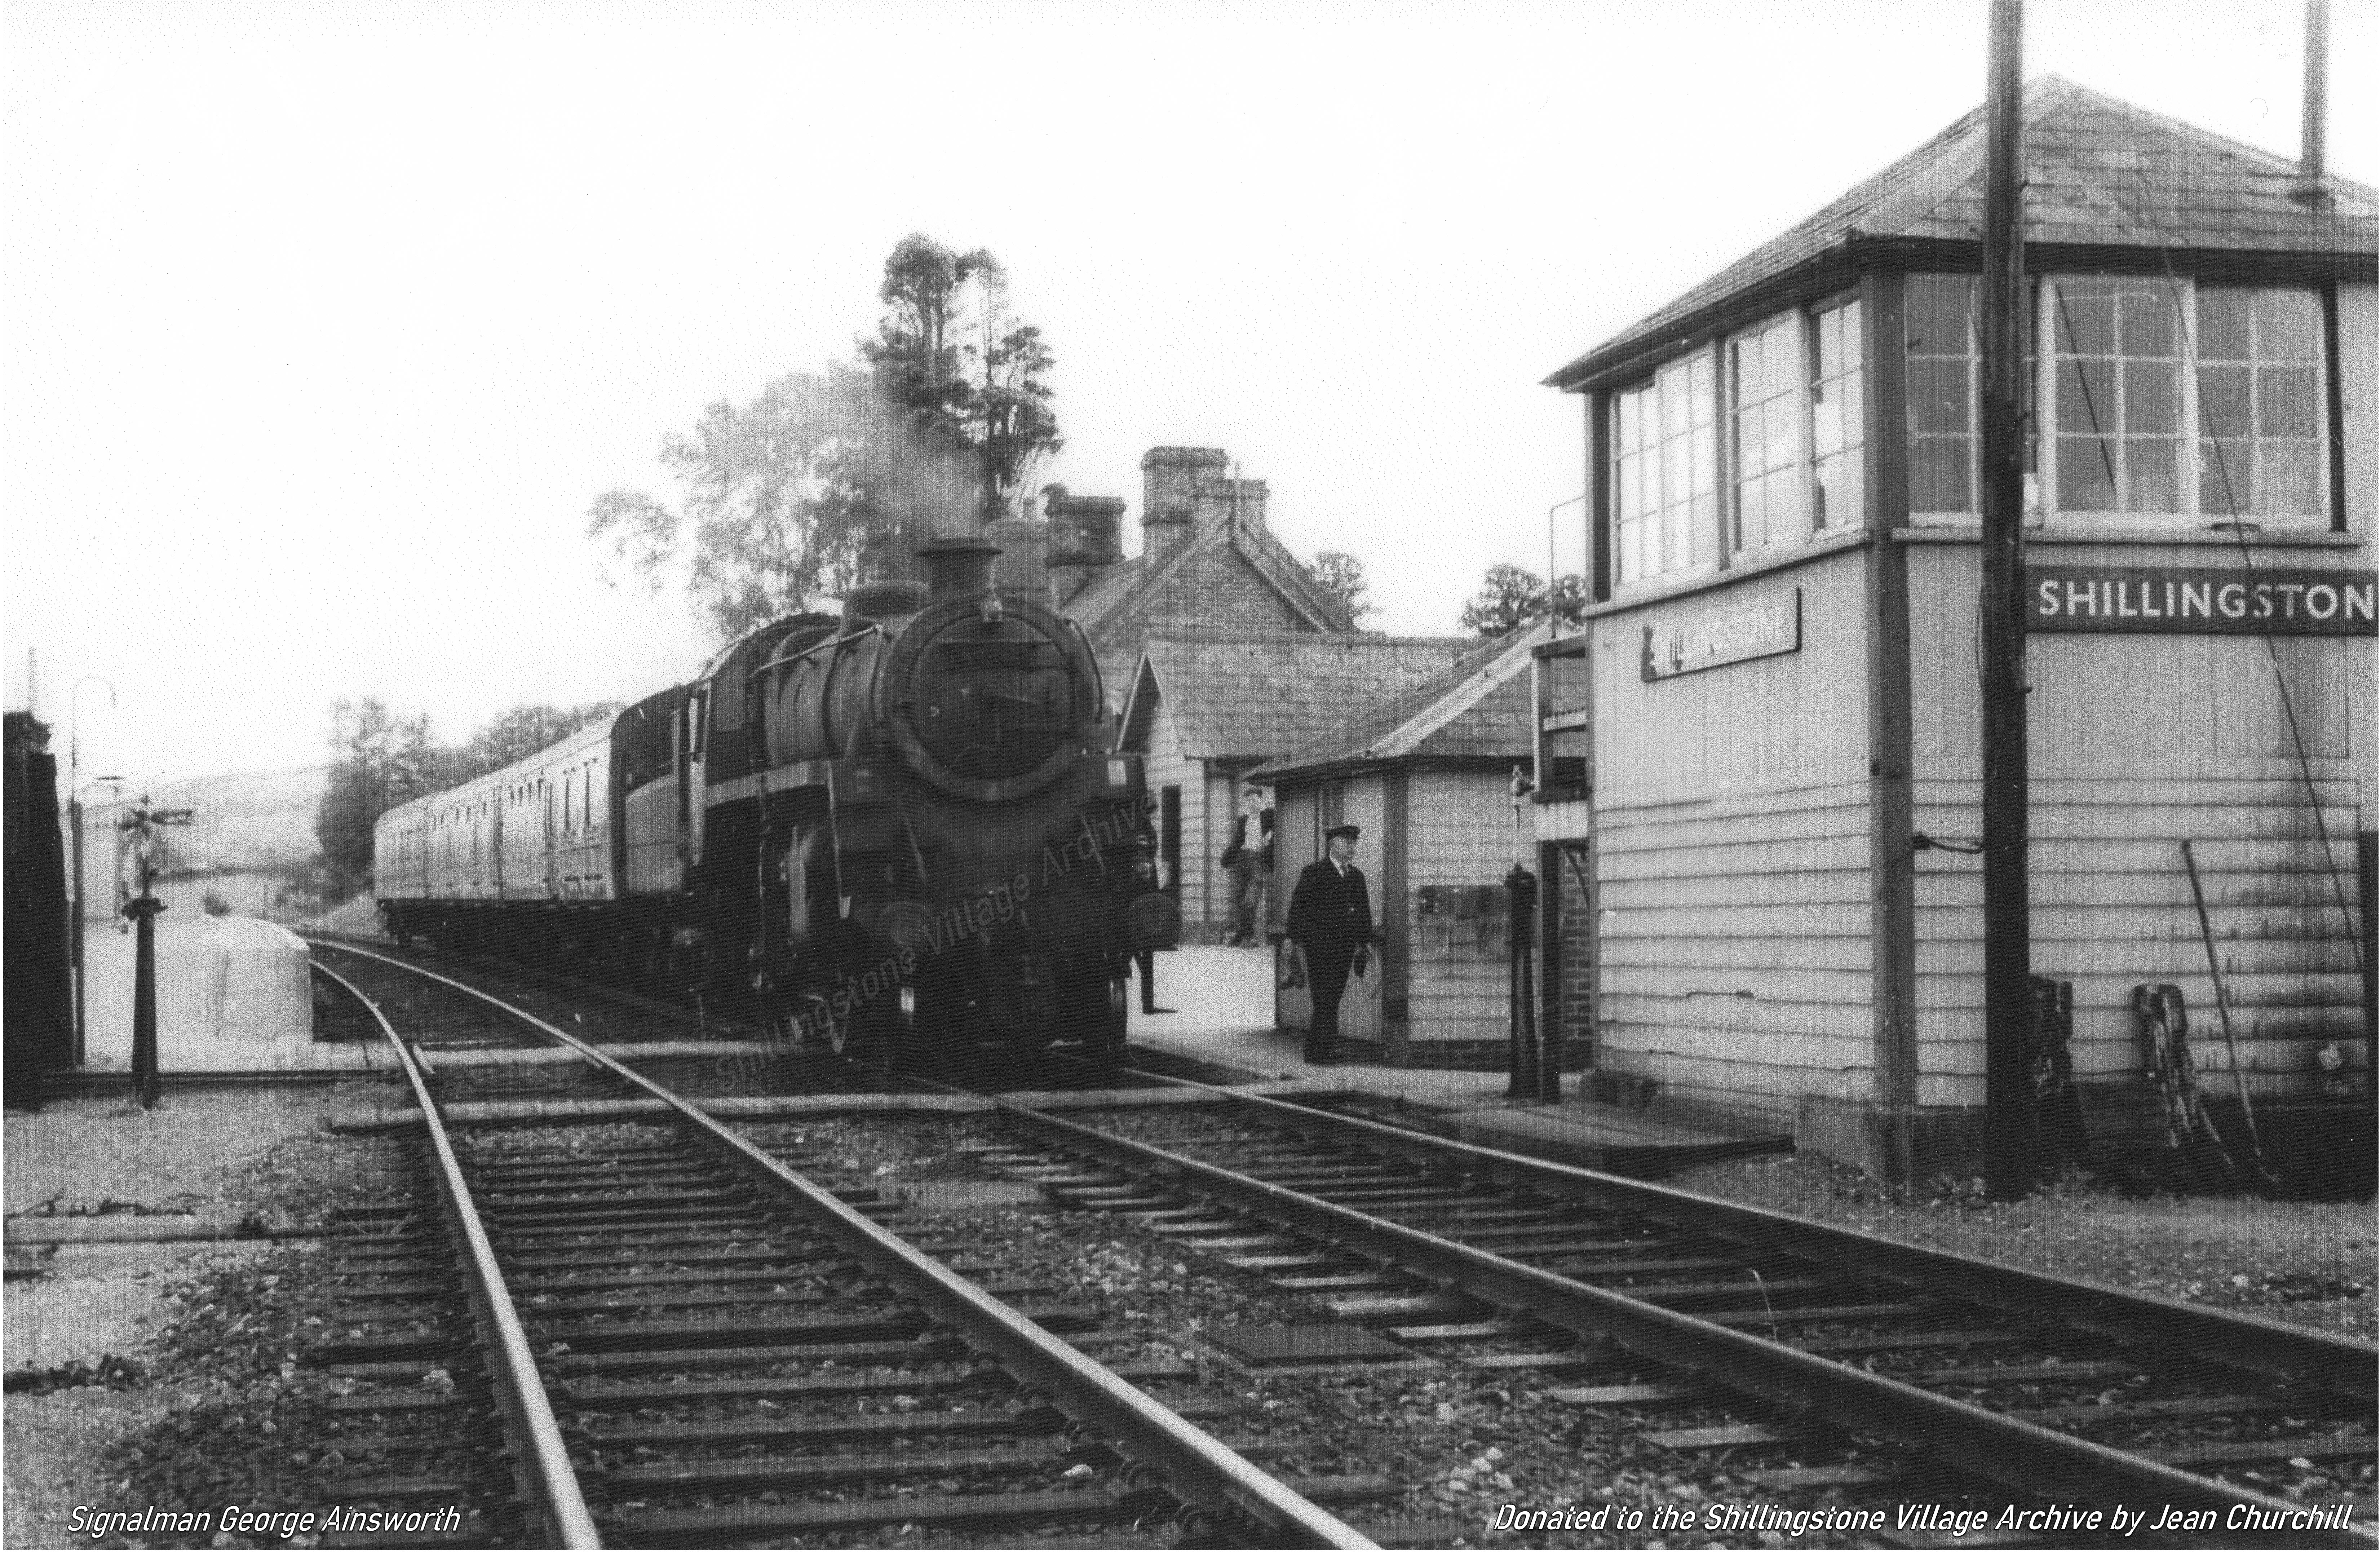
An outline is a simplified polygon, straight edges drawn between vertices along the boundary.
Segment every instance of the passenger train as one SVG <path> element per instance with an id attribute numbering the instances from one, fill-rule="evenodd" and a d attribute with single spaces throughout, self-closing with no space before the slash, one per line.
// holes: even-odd
<path id="1" fill-rule="evenodd" d="M 542 963 L 613 967 L 695 997 L 747 1007 L 775 1025 L 844 1049 L 856 1040 L 905 1054 L 948 1043 L 1035 1047 L 1065 1038 L 1119 1059 L 1126 1042 L 1124 978 L 1134 954 L 1174 943 L 1179 908 L 1135 867 L 1148 823 L 1140 758 L 1118 753 L 1095 658 L 1078 627 L 1039 600 L 1002 597 L 991 580 L 994 544 L 950 539 L 919 550 L 931 582 L 874 582 L 852 589 L 841 615 L 802 614 L 777 621 L 726 648 L 689 684 L 661 691 L 504 770 L 390 809 L 375 825 L 374 892 L 392 935 Z"/>

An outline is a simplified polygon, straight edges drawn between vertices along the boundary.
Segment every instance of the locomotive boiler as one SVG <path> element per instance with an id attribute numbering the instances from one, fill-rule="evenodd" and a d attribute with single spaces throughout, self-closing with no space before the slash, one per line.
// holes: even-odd
<path id="1" fill-rule="evenodd" d="M 1134 860 L 1146 820 L 1139 759 L 1115 753 L 1096 661 L 1079 629 L 1044 603 L 1002 597 L 991 581 L 992 543 L 952 539 L 921 549 L 930 582 L 876 582 L 853 590 L 838 624 L 787 633 L 755 675 L 754 711 L 769 754 L 760 828 L 772 922 L 765 984 L 831 1039 L 872 1038 L 898 1048 L 929 1040 L 1038 1044 L 1067 1030 L 1106 1053 L 1121 1052 L 1125 1037 L 1123 979 L 1134 951 L 1172 944 L 1179 916 L 1170 896 L 1135 888 Z"/>
<path id="2" fill-rule="evenodd" d="M 375 891 L 392 933 L 539 962 L 625 972 L 712 1004 L 739 1005 L 800 1037 L 912 1052 L 936 1045 L 1076 1040 L 1112 1059 L 1126 1040 L 1123 980 L 1135 952 L 1172 945 L 1180 919 L 1171 897 L 1135 884 L 1135 858 L 1148 822 L 1140 758 L 1117 753 L 1096 661 L 1079 630 L 1047 604 L 997 591 L 989 541 L 953 539 L 920 550 L 929 582 L 883 581 L 854 588 L 840 616 L 807 614 L 776 621 L 726 648 L 690 683 L 653 695 L 510 767 L 389 811 L 375 827 Z"/>

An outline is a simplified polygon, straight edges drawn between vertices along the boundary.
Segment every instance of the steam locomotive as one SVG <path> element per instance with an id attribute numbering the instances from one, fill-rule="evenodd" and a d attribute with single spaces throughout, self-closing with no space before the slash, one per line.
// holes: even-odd
<path id="1" fill-rule="evenodd" d="M 852 589 L 841 616 L 802 614 L 774 622 L 726 648 L 693 683 L 660 692 L 504 770 L 389 810 L 375 825 L 374 893 L 394 936 L 541 963 L 618 967 L 713 1004 L 741 1004 L 797 1037 L 906 1053 L 954 1043 L 1037 1047 L 1064 1037 L 1116 1060 L 1126 1043 L 1125 975 L 1134 953 L 1173 944 L 1179 910 L 1138 866 L 1148 801 L 1139 757 L 1117 753 L 1096 661 L 1079 628 L 1040 601 L 1002 596 L 992 582 L 993 543 L 961 538 L 920 549 L 929 582 L 876 581 Z"/>

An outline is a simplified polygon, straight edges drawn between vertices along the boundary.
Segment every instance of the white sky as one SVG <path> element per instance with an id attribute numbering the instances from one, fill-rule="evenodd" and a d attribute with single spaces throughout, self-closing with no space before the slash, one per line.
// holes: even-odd
<path id="1" fill-rule="evenodd" d="M 82 696 L 83 770 L 146 777 L 302 764 L 322 758 L 331 699 L 377 693 L 455 740 L 511 704 L 634 697 L 692 673 L 710 643 L 682 602 L 608 582 L 584 518 L 591 496 L 621 482 L 674 494 L 653 458 L 661 435 L 792 369 L 815 369 L 871 330 L 881 260 L 912 229 L 1003 259 L 1018 312 L 1050 339 L 1066 449 L 1039 478 L 1126 499 L 1135 545 L 1141 452 L 1158 443 L 1224 446 L 1271 490 L 1274 529 L 1299 555 L 1342 548 L 1367 563 L 1379 629 L 1443 633 L 1493 562 L 1544 565 L 1547 507 L 1583 489 L 1581 411 L 1543 376 L 1937 131 L 1983 96 L 1983 0 L 1465 5 L 93 4 L 0 3 L 0 630 L 8 708 L 25 705 L 27 647 L 39 648 L 40 711 L 65 732 L 71 683 L 106 674 Z M 2034 0 L 2027 10 L 2026 74 L 2052 73 L 2294 156 L 2303 25 L 2299 4 Z M 2331 165 L 2373 180 L 2380 4 L 2338 0 L 2332 14 Z"/>

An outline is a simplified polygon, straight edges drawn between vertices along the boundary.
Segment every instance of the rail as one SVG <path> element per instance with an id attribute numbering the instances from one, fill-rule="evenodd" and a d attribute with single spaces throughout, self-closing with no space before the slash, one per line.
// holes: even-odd
<path id="1" fill-rule="evenodd" d="M 694 1136 L 757 1185 L 795 1201 L 827 1235 L 868 1267 L 1071 1414 L 1105 1433 L 1112 1443 L 1159 1477 L 1178 1499 L 1208 1514 L 1246 1516 L 1289 1545 L 1359 1548 L 1375 1545 L 1358 1531 L 1294 1492 L 1093 1361 L 919 1252 L 667 1088 L 645 1077 L 584 1040 L 469 985 L 387 955 L 342 944 L 340 951 L 397 967 L 470 997 L 562 1044 L 671 1108 Z"/>
<path id="2" fill-rule="evenodd" d="M 1618 1177 L 1174 1077 L 1145 1073 L 1157 1082 L 1221 1095 L 1236 1110 L 1346 1144 L 1435 1166 L 1453 1161 L 1483 1178 L 1559 1200 L 1607 1209 L 1633 1211 L 1740 1243 L 1755 1243 L 1906 1286 L 1954 1290 L 1961 1299 L 2017 1315 L 2050 1317 L 2079 1330 L 2127 1340 L 2157 1343 L 2220 1366 L 2320 1375 L 2324 1383 L 2359 1400 L 2374 1400 L 2380 1369 L 2380 1346 L 2260 1316 L 2214 1309 L 2169 1297 L 2022 1268 L 1653 1183 Z"/>
<path id="3" fill-rule="evenodd" d="M 2228 1513 L 2242 1506 L 2285 1514 L 2301 1507 L 1949 1398 L 1359 1211 L 990 1096 L 1000 1113 L 1030 1135 L 1135 1174 L 1172 1180 L 1197 1194 L 1512 1309 L 1583 1338 L 1609 1337 L 1648 1359 L 1698 1370 L 1726 1388 L 1784 1407 L 1810 1411 L 2026 1493 L 2099 1503 L 2114 1496 Z M 2349 1394 L 2370 1394 L 2374 1346 L 2244 1316 L 2228 1316 L 2092 1283 L 2045 1276 L 1677 1191 L 1412 1133 L 1257 1097 L 1232 1094 L 1233 1104 L 1297 1130 L 1444 1167 L 1451 1159 L 1491 1178 L 1564 1199 L 1615 1206 L 1823 1258 L 1894 1280 L 1913 1281 L 1920 1262 L 1935 1262 L 1925 1285 L 1939 1289 L 1946 1275 L 1976 1279 L 1958 1285 L 1960 1295 L 1983 1302 L 2021 1291 L 2024 1312 L 2047 1315 L 2059 1290 L 2072 1302 L 2054 1307 L 2060 1322 L 2111 1335 L 2119 1300 L 2149 1305 L 2159 1335 L 2125 1326 L 2119 1334 L 2134 1341 L 2185 1332 L 2195 1354 L 2233 1365 L 2288 1352 L 2299 1373 L 2313 1367 Z M 2373 1547 L 2369 1528 L 2341 1529 L 2318 1545 Z M 2229 1329 L 2235 1345 L 2225 1353 L 2204 1351 L 2214 1328 Z"/>
<path id="4" fill-rule="evenodd" d="M 396 1055 L 422 1112 L 435 1165 L 432 1174 L 451 1231 L 460 1248 L 468 1297 L 491 1369 L 494 1394 L 515 1440 L 514 1471 L 524 1501 L 548 1545 L 566 1548 L 600 1548 L 603 1544 L 586 1504 L 524 1329 L 506 1289 L 503 1275 L 420 1066 L 375 1002 L 352 983 L 327 967 L 314 963 L 310 968 L 344 991 L 370 1015 Z"/>

